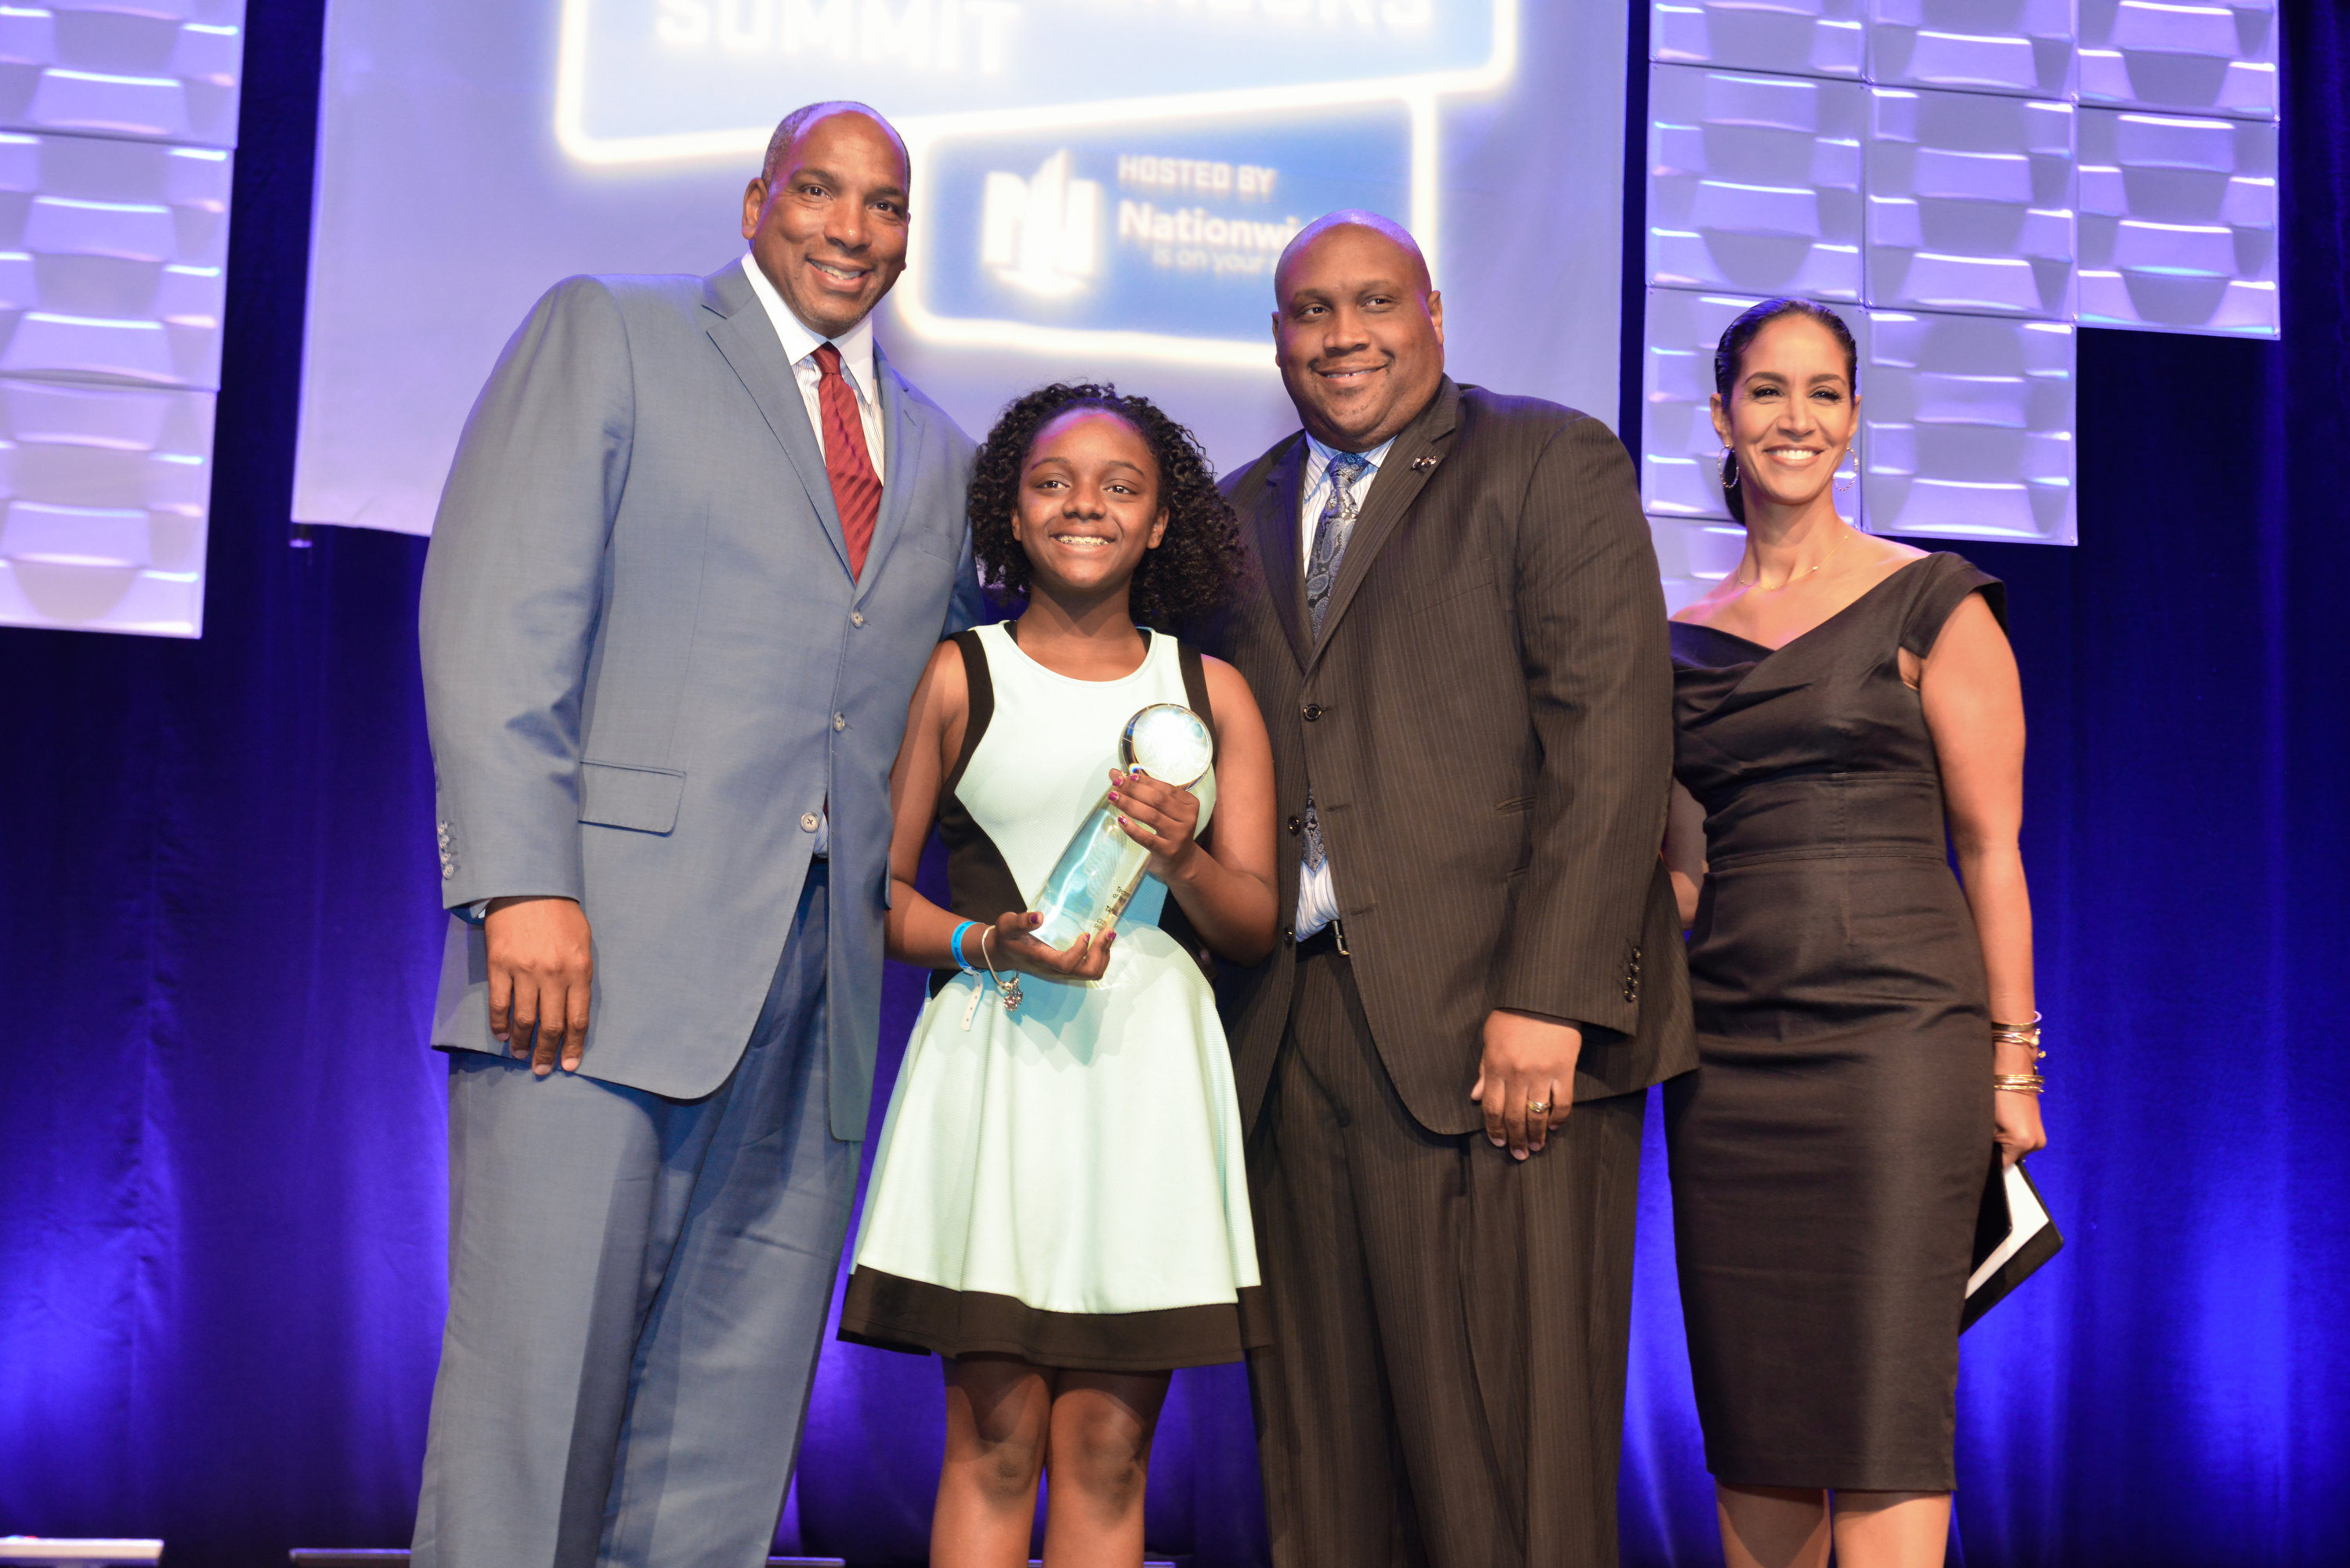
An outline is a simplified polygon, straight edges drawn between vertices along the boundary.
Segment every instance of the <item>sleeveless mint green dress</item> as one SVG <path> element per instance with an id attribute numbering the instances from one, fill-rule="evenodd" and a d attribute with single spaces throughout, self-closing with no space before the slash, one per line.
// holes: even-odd
<path id="1" fill-rule="evenodd" d="M 839 1330 L 845 1340 L 920 1354 L 1008 1354 L 1043 1366 L 1103 1371 L 1148 1371 L 1238 1360 L 1247 1347 L 1269 1344 L 1253 1245 L 1237 1104 L 1227 1044 L 1201 964 L 1159 922 L 1169 909 L 1165 885 L 1147 877 L 1120 920 L 1109 969 L 1098 982 L 1071 983 L 1022 976 L 1023 1003 L 1008 1012 L 988 979 L 944 971 L 912 1033 L 876 1154 Z M 1180 702 L 1211 719 L 1197 656 L 1165 635 L 1151 635 L 1142 665 L 1117 681 L 1078 681 L 1037 665 L 999 624 L 959 635 L 972 698 L 970 726 L 940 805 L 955 913 L 983 921 L 1034 904 L 1069 836 L 1102 799 L 1127 720 L 1151 702 Z M 1214 804 L 1213 771 L 1197 785 L 1204 837 Z"/>

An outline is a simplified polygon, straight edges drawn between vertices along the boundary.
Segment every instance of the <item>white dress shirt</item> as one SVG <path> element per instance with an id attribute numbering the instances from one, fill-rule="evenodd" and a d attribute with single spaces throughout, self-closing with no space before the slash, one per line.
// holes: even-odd
<path id="1" fill-rule="evenodd" d="M 886 483 L 882 419 L 874 369 L 874 343 L 869 314 L 836 339 L 820 337 L 799 319 L 747 251 L 741 264 L 790 362 L 821 452 L 825 449 L 826 427 L 819 399 L 822 373 L 814 358 L 816 348 L 829 340 L 840 354 L 842 374 L 856 396 L 868 459 L 877 479 Z M 827 800 L 813 851 L 817 859 L 829 857 L 829 815 Z"/>
<path id="2" fill-rule="evenodd" d="M 818 396 L 822 374 L 813 357 L 816 348 L 830 340 L 840 354 L 842 373 L 856 395 L 868 456 L 876 476 L 886 483 L 882 417 L 874 367 L 874 344 L 869 315 L 837 338 L 826 339 L 802 323 L 747 251 L 741 264 L 791 363 L 821 452 L 825 444 L 825 425 Z"/>
<path id="3" fill-rule="evenodd" d="M 1301 491 L 1300 517 L 1301 578 L 1310 570 L 1316 527 L 1331 491 L 1327 470 L 1337 451 L 1310 436 Z M 1296 939 L 1302 941 L 1339 917 L 1326 836 L 1323 865 L 1302 867 L 1294 929 Z M 1384 460 L 1394 444 L 1394 438 L 1362 454 L 1370 466 L 1355 480 L 1351 491 L 1358 515 L 1365 504 Z"/>

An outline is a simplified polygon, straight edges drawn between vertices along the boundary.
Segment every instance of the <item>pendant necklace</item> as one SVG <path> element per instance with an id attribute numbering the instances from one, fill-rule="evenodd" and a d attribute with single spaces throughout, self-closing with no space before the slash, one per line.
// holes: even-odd
<path id="1" fill-rule="evenodd" d="M 1773 591 L 1782 591 L 1794 582 L 1804 579 L 1820 572 L 1832 557 L 1840 544 L 1843 535 L 1839 535 L 1814 566 L 1804 572 L 1792 575 Z M 1760 563 L 1758 559 L 1756 579 L 1751 582 L 1732 573 L 1733 580 L 1742 586 L 1750 587 L 1760 586 Z"/>

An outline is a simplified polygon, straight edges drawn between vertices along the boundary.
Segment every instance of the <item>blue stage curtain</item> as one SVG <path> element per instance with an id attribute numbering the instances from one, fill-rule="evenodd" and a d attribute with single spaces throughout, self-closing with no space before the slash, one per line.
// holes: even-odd
<path id="1" fill-rule="evenodd" d="M 165 1536 L 181 1568 L 260 1568 L 294 1545 L 400 1545 L 407 1538 L 442 1300 L 444 1073 L 421 1045 L 440 942 L 430 794 L 412 637 L 421 541 L 339 530 L 290 550 L 286 532 L 320 39 L 318 0 L 252 0 L 203 640 L 0 633 L 0 1532 Z M 2081 345 L 2081 547 L 1963 547 L 2010 584 L 2033 727 L 2026 850 L 2038 910 L 2054 1145 L 2033 1167 L 2070 1241 L 2061 1259 L 1968 1336 L 1961 1397 L 1960 1535 L 1967 1565 L 2332 1565 L 2350 1535 L 2349 1022 L 2344 1015 L 2345 722 L 2338 650 L 2350 608 L 2344 257 L 2345 38 L 2333 6 L 2288 14 L 2283 344 L 2089 331 Z M 870 1563 L 920 1559 L 941 1419 L 935 1364 L 837 1346 L 825 1356 L 785 1542 Z M 1667 1197 L 1651 1142 L 1623 1500 L 1627 1563 L 1717 1562 L 1670 1273 Z M 1222 1565 L 1263 1561 L 1244 1378 L 1230 1368 L 1180 1378 L 1150 1488 L 1153 1545 Z M 900 1039 L 917 992 L 899 976 L 888 1027 Z"/>

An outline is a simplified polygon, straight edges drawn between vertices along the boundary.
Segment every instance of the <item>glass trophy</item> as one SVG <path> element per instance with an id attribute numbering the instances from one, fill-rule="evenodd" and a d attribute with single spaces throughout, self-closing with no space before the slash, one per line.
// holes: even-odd
<path id="1" fill-rule="evenodd" d="M 1150 851 L 1118 826 L 1118 813 L 1105 794 L 1074 834 L 1047 878 L 1035 909 L 1045 917 L 1032 936 L 1055 951 L 1114 926 L 1144 877 Z M 1122 767 L 1188 790 L 1207 774 L 1212 760 L 1213 739 L 1204 720 L 1183 705 L 1161 702 L 1141 709 L 1125 725 L 1118 750 Z"/>

